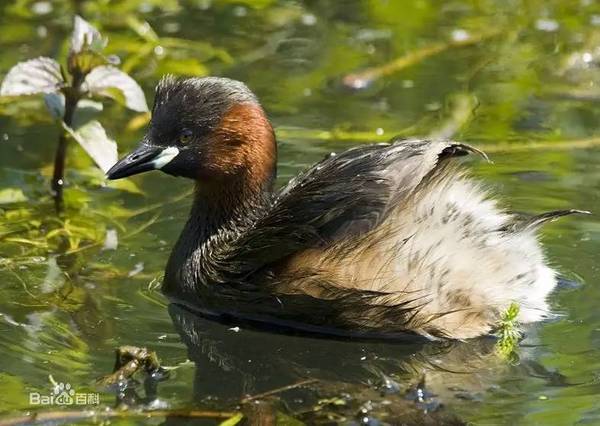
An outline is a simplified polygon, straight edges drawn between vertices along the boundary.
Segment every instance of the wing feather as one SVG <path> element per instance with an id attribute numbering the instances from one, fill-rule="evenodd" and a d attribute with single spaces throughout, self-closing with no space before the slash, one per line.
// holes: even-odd
<path id="1" fill-rule="evenodd" d="M 223 281 L 233 281 L 235 276 L 241 278 L 265 266 L 308 248 L 322 247 L 350 234 L 367 232 L 383 222 L 394 206 L 401 202 L 445 159 L 478 151 L 470 146 L 449 141 L 411 140 L 393 140 L 389 143 L 362 146 L 326 158 L 293 179 L 276 194 L 269 207 L 246 229 L 232 241 L 220 248 L 212 257 L 226 272 Z"/>

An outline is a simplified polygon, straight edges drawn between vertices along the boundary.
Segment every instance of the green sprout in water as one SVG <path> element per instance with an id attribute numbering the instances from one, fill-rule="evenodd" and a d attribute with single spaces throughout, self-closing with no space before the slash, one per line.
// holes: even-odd
<path id="1" fill-rule="evenodd" d="M 61 129 L 55 154 L 52 189 L 57 211 L 62 210 L 65 162 L 68 140 L 75 140 L 104 172 L 117 161 L 117 150 L 116 143 L 108 137 L 102 125 L 96 120 L 85 119 L 83 114 L 78 114 L 79 110 L 90 109 L 102 110 L 102 105 L 85 98 L 94 97 L 109 97 L 123 104 L 129 109 L 140 112 L 147 112 L 148 108 L 143 91 L 134 79 L 114 66 L 111 61 L 102 54 L 106 41 L 96 29 L 79 16 L 75 16 L 70 46 L 65 68 L 54 59 L 46 57 L 40 57 L 19 63 L 10 69 L 0 87 L 0 97 L 16 97 L 43 94 L 46 105 L 50 113 L 60 124 Z"/>
<path id="2" fill-rule="evenodd" d="M 518 358 L 518 354 L 517 351 L 519 342 L 522 336 L 519 323 L 517 319 L 520 309 L 517 303 L 513 302 L 503 313 L 496 332 L 498 339 L 496 346 L 497 353 L 504 359 L 517 362 Z"/>

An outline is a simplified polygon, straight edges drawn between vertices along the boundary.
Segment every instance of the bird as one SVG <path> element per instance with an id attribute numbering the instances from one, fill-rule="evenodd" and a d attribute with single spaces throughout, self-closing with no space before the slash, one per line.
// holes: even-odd
<path id="1" fill-rule="evenodd" d="M 161 290 L 171 302 L 210 317 L 240 319 L 330 335 L 396 338 L 407 335 L 432 339 L 468 339 L 493 333 L 507 308 L 516 303 L 519 309 L 517 320 L 522 324 L 541 320 L 552 314 L 547 299 L 557 283 L 557 272 L 549 265 L 537 235 L 541 225 L 558 217 L 585 212 L 571 208 L 527 217 L 510 212 L 454 158 L 470 154 L 486 155 L 478 149 L 457 141 L 416 138 L 393 138 L 389 143 L 365 144 L 328 156 L 276 189 L 277 143 L 275 132 L 257 97 L 244 83 L 223 77 L 179 78 L 167 74 L 157 84 L 150 122 L 141 143 L 107 172 L 107 179 L 119 179 L 154 169 L 195 181 L 191 213 L 167 261 Z"/>

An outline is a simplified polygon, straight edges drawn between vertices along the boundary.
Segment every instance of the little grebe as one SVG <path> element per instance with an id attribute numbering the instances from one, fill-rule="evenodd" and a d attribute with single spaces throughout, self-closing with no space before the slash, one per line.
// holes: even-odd
<path id="1" fill-rule="evenodd" d="M 274 321 L 304 328 L 352 334 L 397 335 L 408 331 L 430 337 L 469 338 L 489 333 L 512 302 L 520 305 L 519 320 L 526 323 L 542 319 L 548 312 L 547 296 L 556 285 L 556 273 L 547 265 L 535 233 L 540 224 L 576 210 L 557 211 L 524 220 L 501 209 L 477 184 L 451 163 L 450 158 L 478 151 L 466 145 L 444 140 L 395 140 L 387 144 L 365 145 L 326 158 L 275 192 L 277 148 L 273 129 L 255 95 L 241 82 L 223 78 L 176 79 L 168 75 L 158 83 L 149 130 L 137 149 L 110 168 L 108 178 L 117 179 L 154 169 L 196 180 L 196 192 L 190 216 L 172 252 L 166 268 L 163 290 L 172 300 L 209 314 L 226 315 L 260 321 Z"/>

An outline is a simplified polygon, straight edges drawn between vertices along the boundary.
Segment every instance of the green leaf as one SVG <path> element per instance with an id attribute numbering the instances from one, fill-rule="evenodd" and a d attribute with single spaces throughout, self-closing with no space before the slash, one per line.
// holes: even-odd
<path id="1" fill-rule="evenodd" d="M 52 256 L 48 258 L 46 273 L 44 279 L 39 287 L 40 291 L 44 294 L 48 294 L 58 290 L 63 287 L 65 281 L 65 277 L 56 260 L 56 256 Z"/>
<path id="2" fill-rule="evenodd" d="M 73 120 L 72 127 L 79 128 L 92 120 L 96 117 L 102 112 L 104 107 L 102 103 L 91 99 L 81 99 L 78 103 L 74 115 Z"/>
<path id="3" fill-rule="evenodd" d="M 61 119 L 64 117 L 65 109 L 65 98 L 63 94 L 59 92 L 60 93 L 49 93 L 44 96 L 44 101 L 47 108 L 53 118 L 57 119 Z"/>
<path id="4" fill-rule="evenodd" d="M 106 235 L 105 239 L 102 250 L 116 250 L 118 247 L 118 233 L 116 229 L 107 229 L 106 231 Z"/>
<path id="5" fill-rule="evenodd" d="M 128 108 L 140 112 L 146 112 L 149 110 L 146 102 L 145 96 L 141 88 L 134 79 L 120 70 L 112 66 L 100 66 L 93 69 L 86 77 L 84 83 L 84 89 L 88 90 L 91 94 L 104 96 L 112 98 L 119 102 L 122 102 Z M 114 93 L 116 89 L 119 93 Z"/>
<path id="6" fill-rule="evenodd" d="M 276 424 L 280 426 L 303 426 L 306 424 L 301 421 L 285 414 L 279 411 L 276 414 Z"/>
<path id="7" fill-rule="evenodd" d="M 84 75 L 87 74 L 97 67 L 108 64 L 108 60 L 101 54 L 92 50 L 86 49 L 82 52 L 72 53 L 69 57 L 69 69 L 72 73 L 76 72 L 80 73 Z"/>
<path id="8" fill-rule="evenodd" d="M 88 185 L 105 187 L 127 192 L 138 195 L 144 195 L 145 193 L 135 182 L 135 180 L 129 179 L 111 180 L 107 180 L 104 172 L 94 167 L 90 167 L 88 168 L 77 170 L 77 175 L 80 175 L 84 182 Z M 73 182 L 73 178 L 71 178 L 71 182 Z M 77 179 L 74 183 L 78 183 Z"/>
<path id="9" fill-rule="evenodd" d="M 106 186 L 112 188 L 128 192 L 133 194 L 144 195 L 143 191 L 133 180 L 129 179 L 122 179 L 118 180 L 106 181 Z"/>
<path id="10" fill-rule="evenodd" d="M 160 73 L 165 74 L 200 76 L 204 76 L 209 74 L 208 68 L 203 64 L 197 60 L 192 58 L 181 59 L 169 58 L 169 59 L 161 62 L 159 68 Z"/>
<path id="11" fill-rule="evenodd" d="M 238 413 L 226 420 L 220 423 L 219 426 L 234 426 L 238 424 L 243 420 L 244 416 L 242 413 Z"/>
<path id="12" fill-rule="evenodd" d="M 522 336 L 519 323 L 517 318 L 520 310 L 519 305 L 514 302 L 502 313 L 501 318 L 496 334 L 498 340 L 496 343 L 496 352 L 504 359 L 514 362 L 518 360 L 518 353 L 517 353 L 519 341 Z"/>
<path id="13" fill-rule="evenodd" d="M 54 59 L 45 57 L 40 57 L 16 64 L 12 67 L 4 79 L 0 88 L 0 96 L 15 96 L 32 95 L 44 93 L 54 93 L 58 91 L 64 83 L 59 64 Z"/>
<path id="14" fill-rule="evenodd" d="M 84 51 L 84 49 L 89 48 L 95 51 L 100 51 L 105 47 L 106 42 L 102 37 L 99 31 L 77 14 L 74 19 L 74 28 L 71 37 L 71 41 L 70 54 L 77 54 Z"/>
<path id="15" fill-rule="evenodd" d="M 63 123 L 63 127 L 82 147 L 100 168 L 105 173 L 109 168 L 117 162 L 117 147 L 116 142 L 109 138 L 101 124 L 94 120 L 87 123 L 76 130 L 74 130 Z"/>
<path id="16" fill-rule="evenodd" d="M 10 204 L 14 203 L 23 202 L 27 200 L 27 198 L 23 192 L 21 188 L 7 188 L 0 190 L 0 204 Z"/>
<path id="17" fill-rule="evenodd" d="M 159 37 L 147 21 L 143 21 L 133 16 L 133 14 L 127 16 L 126 21 L 127 25 L 143 39 L 148 42 L 155 43 L 159 43 Z"/>
<path id="18" fill-rule="evenodd" d="M 28 388 L 19 376 L 11 375 L 2 371 L 0 374 L 0 387 L 3 391 L 0 395 L 0 406 L 2 406 L 4 410 L 9 411 L 7 410 L 25 409 L 27 408 L 26 399 L 23 398 L 23 395 L 27 395 Z"/>

